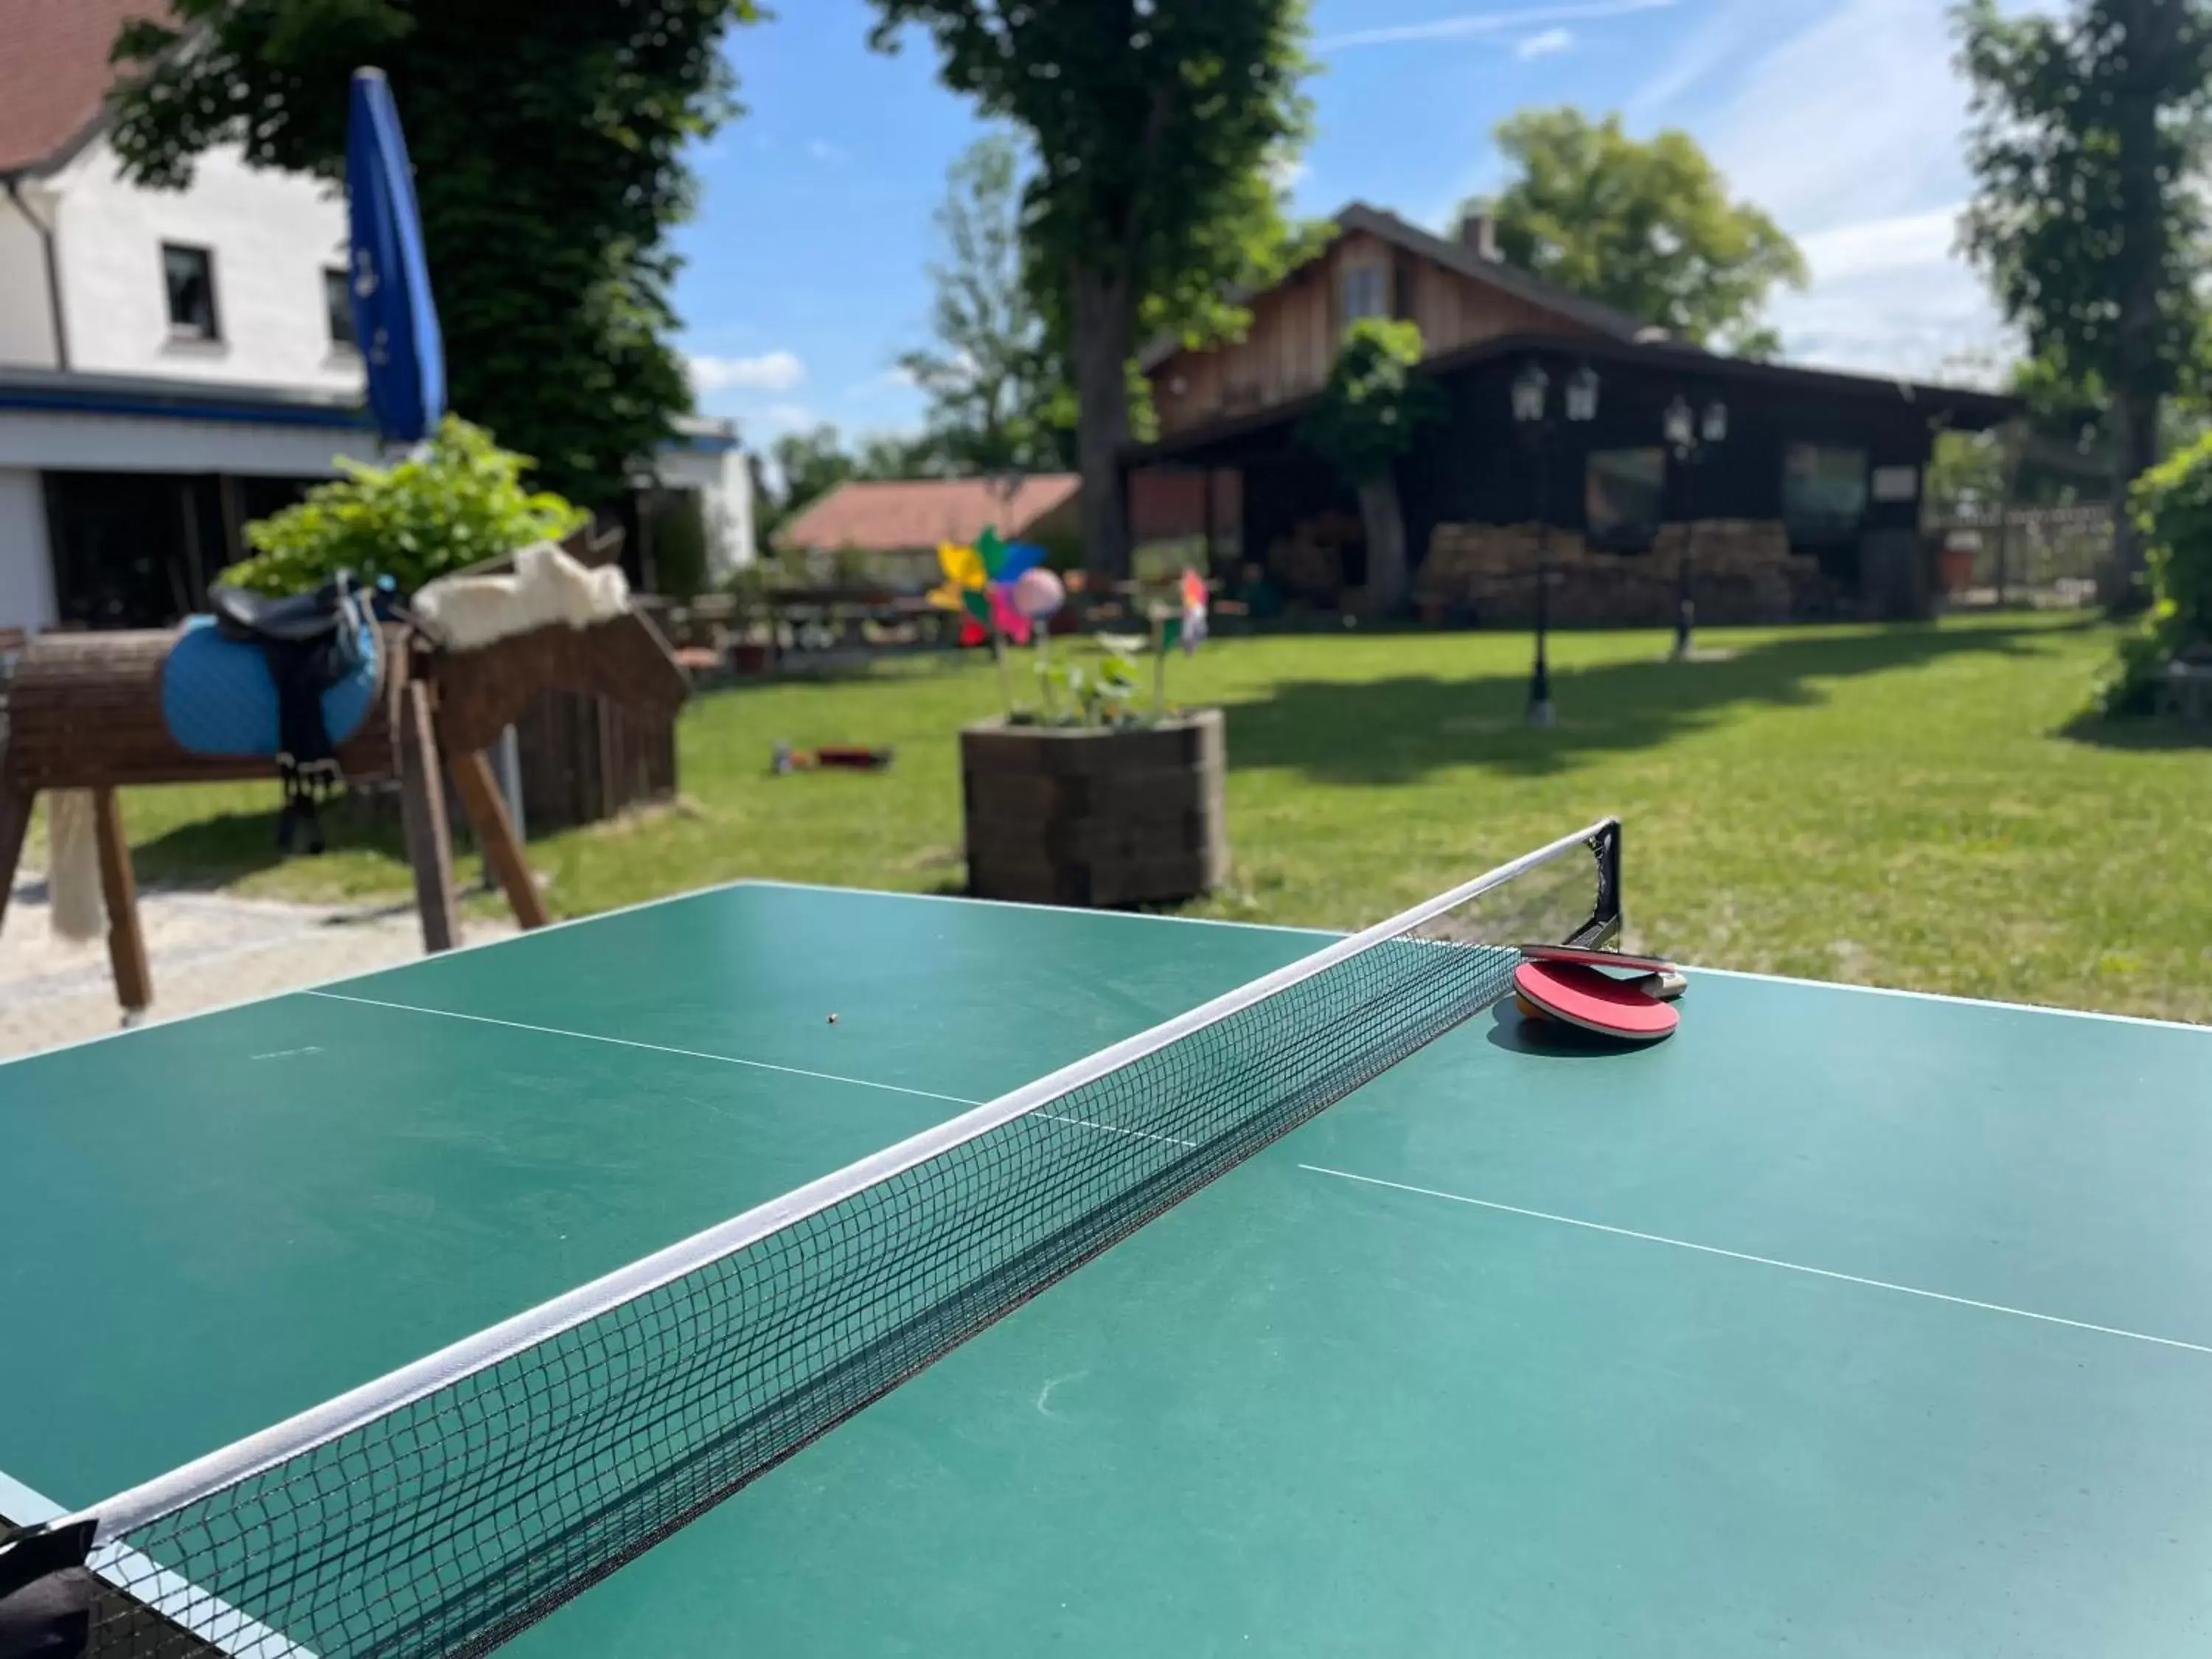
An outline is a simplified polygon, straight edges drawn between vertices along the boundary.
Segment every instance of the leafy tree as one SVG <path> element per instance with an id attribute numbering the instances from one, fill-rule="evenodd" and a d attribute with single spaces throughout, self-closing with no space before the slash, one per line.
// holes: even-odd
<path id="1" fill-rule="evenodd" d="M 119 34 L 114 56 L 131 70 L 115 94 L 113 143 L 128 176 L 145 185 L 182 187 L 209 147 L 235 139 L 251 164 L 342 178 L 350 70 L 368 63 L 385 68 L 406 128 L 456 410 L 538 456 L 547 483 L 594 505 L 614 501 L 690 399 L 684 375 L 665 337 L 673 322 L 667 292 L 677 263 L 664 233 L 689 210 L 693 186 L 679 150 L 732 113 L 733 82 L 719 51 L 728 25 L 757 17 L 756 0 L 170 0 L 168 22 L 132 21 Z"/>
<path id="2" fill-rule="evenodd" d="M 1923 489 L 1924 504 L 1929 514 L 1938 520 L 1994 512 L 2006 501 L 2009 459 L 2001 433 L 1993 430 L 1976 433 L 1943 430 L 1936 433 Z"/>
<path id="3" fill-rule="evenodd" d="M 2106 713 L 2147 713 L 2153 702 L 2160 673 L 2179 654 L 2212 656 L 2212 436 L 2207 436 L 2145 471 L 2136 482 L 2128 507 L 2136 529 L 2145 541 L 2152 604 L 2137 632 L 2123 642 L 2118 670 L 2102 694 Z"/>
<path id="4" fill-rule="evenodd" d="M 855 462 L 845 450 L 837 428 L 826 422 L 810 429 L 784 433 L 768 447 L 775 471 L 772 479 L 756 469 L 756 534 L 763 545 L 769 545 L 781 528 L 804 508 L 856 473 Z"/>
<path id="5" fill-rule="evenodd" d="M 1404 605 L 1408 583 L 1403 520 L 1394 464 L 1410 447 L 1417 426 L 1442 416 L 1445 400 L 1433 383 L 1411 374 L 1424 354 L 1420 331 L 1413 322 L 1369 318 L 1353 323 L 1339 349 L 1317 408 L 1300 424 L 1300 442 L 1338 467 L 1359 493 L 1366 544 L 1368 610 L 1377 617 L 1391 617 Z"/>
<path id="6" fill-rule="evenodd" d="M 1044 317 L 1032 297 L 1024 252 L 1019 149 L 1012 139 L 997 134 L 980 141 L 954 162 L 947 197 L 935 216 L 946 258 L 929 269 L 937 289 L 932 313 L 935 345 L 904 354 L 899 362 L 931 401 L 927 422 L 939 456 L 965 471 L 1053 470 L 1066 465 L 1066 429 L 1054 424 L 1060 367 L 1048 349 Z"/>
<path id="7" fill-rule="evenodd" d="M 945 477 L 974 471 L 963 459 L 947 449 L 943 434 L 931 430 L 918 434 L 872 434 L 862 435 L 854 453 L 854 477 L 872 480 Z"/>
<path id="8" fill-rule="evenodd" d="M 1990 277 L 2002 307 L 2059 380 L 2081 387 L 2100 383 L 2109 398 L 2117 553 L 2107 598 L 2125 603 L 2137 592 L 2143 544 L 2125 505 L 2132 483 L 2156 461 L 2161 403 L 2181 386 L 2204 322 L 2197 289 L 2206 222 L 2201 188 L 2212 109 L 2212 9 L 2204 0 L 2075 0 L 2069 15 L 2005 17 L 1993 0 L 1961 0 L 1953 12 L 1961 42 L 1960 61 L 1973 88 L 1968 156 L 1979 188 L 1960 225 L 1964 247 Z"/>
<path id="9" fill-rule="evenodd" d="M 588 516 L 556 495 L 530 491 L 522 483 L 530 459 L 501 449 L 483 429 L 450 415 L 421 452 L 386 469 L 341 459 L 343 479 L 315 486 L 303 501 L 244 530 L 253 556 L 222 572 L 221 580 L 253 591 L 277 594 L 312 590 L 342 568 L 368 580 L 389 574 L 405 594 L 434 578 L 544 539 L 562 539 Z"/>
<path id="10" fill-rule="evenodd" d="M 1646 142 L 1628 137 L 1617 113 L 1595 122 L 1574 107 L 1523 111 L 1498 125 L 1495 140 L 1519 175 L 1494 199 L 1470 201 L 1467 209 L 1492 213 L 1503 258 L 1571 292 L 1668 330 L 1676 337 L 1700 345 L 1717 341 L 1743 356 L 1770 356 L 1778 349 L 1778 337 L 1756 319 L 1777 284 L 1802 288 L 1808 276 L 1797 246 L 1764 211 L 1729 198 L 1724 179 L 1690 136 L 1671 129 Z"/>
<path id="11" fill-rule="evenodd" d="M 1025 189 L 1025 241 L 1048 323 L 1067 355 L 1077 403 L 1077 444 L 1086 562 L 1100 574 L 1124 574 L 1129 550 L 1116 459 L 1130 433 L 1129 368 L 1140 325 L 1197 331 L 1236 322 L 1226 293 L 1275 269 L 1288 236 L 1271 169 L 1304 134 L 1304 0 L 1123 0 L 1123 3 L 1079 3 L 1074 0 L 876 0 L 875 45 L 894 50 L 904 25 L 923 26 L 939 47 L 944 83 L 1026 131 L 1037 166 Z"/>

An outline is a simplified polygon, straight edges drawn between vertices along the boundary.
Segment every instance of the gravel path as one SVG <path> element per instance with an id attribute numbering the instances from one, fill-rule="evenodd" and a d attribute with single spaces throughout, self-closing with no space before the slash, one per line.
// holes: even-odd
<path id="1" fill-rule="evenodd" d="M 334 907 L 243 900 L 199 891 L 148 890 L 139 896 L 155 998 L 145 1023 L 398 964 L 422 954 L 420 927 L 412 907 Z M 52 935 L 44 872 L 27 866 L 20 871 L 0 934 L 0 1058 L 18 1055 L 113 1031 L 120 1023 L 103 938 L 79 945 Z M 512 921 L 471 918 L 465 922 L 466 939 L 472 944 L 514 931 Z"/>

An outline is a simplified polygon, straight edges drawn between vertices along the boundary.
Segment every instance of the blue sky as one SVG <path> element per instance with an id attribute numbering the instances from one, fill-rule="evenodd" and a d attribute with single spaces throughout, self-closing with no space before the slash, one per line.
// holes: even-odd
<path id="1" fill-rule="evenodd" d="M 1297 210 L 1319 216 L 1357 198 L 1442 228 L 1459 200 L 1499 180 L 1491 128 L 1520 106 L 1572 102 L 1595 112 L 1619 109 L 1637 133 L 1680 126 L 1705 145 L 1739 194 L 1765 207 L 1800 241 L 1814 270 L 1809 291 L 1780 298 L 1771 310 L 1791 359 L 1897 374 L 1931 375 L 1962 353 L 2002 351 L 2005 341 L 1978 280 L 1951 252 L 1955 216 L 1969 187 L 1960 150 L 1966 102 L 1937 0 L 1319 0 L 1314 7 L 1316 131 L 1293 189 Z M 749 444 L 824 419 L 852 432 L 913 428 L 921 402 L 892 370 L 896 354 L 926 339 L 933 213 L 950 161 L 986 129 L 966 102 L 937 86 L 933 50 L 918 36 L 896 57 L 870 52 L 864 0 L 783 0 L 775 20 L 733 33 L 728 48 L 749 112 L 696 153 L 701 210 L 677 238 L 688 261 L 676 295 L 702 408 L 737 417 Z"/>

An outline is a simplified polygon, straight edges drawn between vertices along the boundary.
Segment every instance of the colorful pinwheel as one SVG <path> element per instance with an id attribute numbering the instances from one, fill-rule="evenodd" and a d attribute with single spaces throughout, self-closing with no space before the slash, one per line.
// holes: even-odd
<path id="1" fill-rule="evenodd" d="M 1170 647 L 1180 642 L 1185 654 L 1192 654 L 1206 634 L 1208 614 L 1206 586 L 1196 570 L 1187 568 L 1179 580 L 1177 593 L 1179 609 L 1160 605 L 1153 612 L 1156 625 L 1154 678 L 1154 702 L 1156 713 L 1164 713 L 1164 660 Z"/>
<path id="2" fill-rule="evenodd" d="M 927 595 L 932 605 L 963 614 L 962 645 L 990 642 L 998 659 L 1002 692 L 1006 689 L 1002 641 L 1007 638 L 1025 645 L 1030 639 L 1034 613 L 1017 600 L 1017 587 L 1024 577 L 1041 567 L 1044 550 L 1033 544 L 1005 543 L 993 526 L 987 526 L 972 546 L 942 543 L 938 552 L 945 582 Z"/>
<path id="3" fill-rule="evenodd" d="M 987 526 L 972 546 L 941 544 L 938 552 L 945 583 L 928 594 L 930 602 L 942 608 L 963 612 L 969 624 L 963 631 L 963 643 L 981 643 L 988 629 L 1025 644 L 1030 635 L 1031 616 L 1013 602 L 1013 589 L 1022 577 L 1042 564 L 1044 550 L 1035 544 L 1003 542 L 994 527 Z"/>
<path id="4" fill-rule="evenodd" d="M 1186 654 L 1194 653 L 1196 647 L 1206 636 L 1208 627 L 1208 605 L 1206 584 L 1195 569 L 1186 568 L 1181 580 L 1182 623 L 1179 640 Z"/>
<path id="5" fill-rule="evenodd" d="M 963 614 L 962 644 L 981 643 L 993 617 L 987 567 L 975 547 L 942 543 L 938 552 L 945 582 L 927 595 L 931 605 Z"/>

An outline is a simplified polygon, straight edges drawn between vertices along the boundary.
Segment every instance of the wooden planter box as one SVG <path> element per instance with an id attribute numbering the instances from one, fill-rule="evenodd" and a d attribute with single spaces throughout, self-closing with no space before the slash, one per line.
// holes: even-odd
<path id="1" fill-rule="evenodd" d="M 1101 907 L 1180 901 L 1206 893 L 1226 878 L 1229 857 L 1224 798 L 1225 744 L 1222 711 L 1208 708 L 1147 729 L 1121 731 L 1011 726 L 999 719 L 969 726 L 960 733 L 969 889 L 977 897 Z"/>

